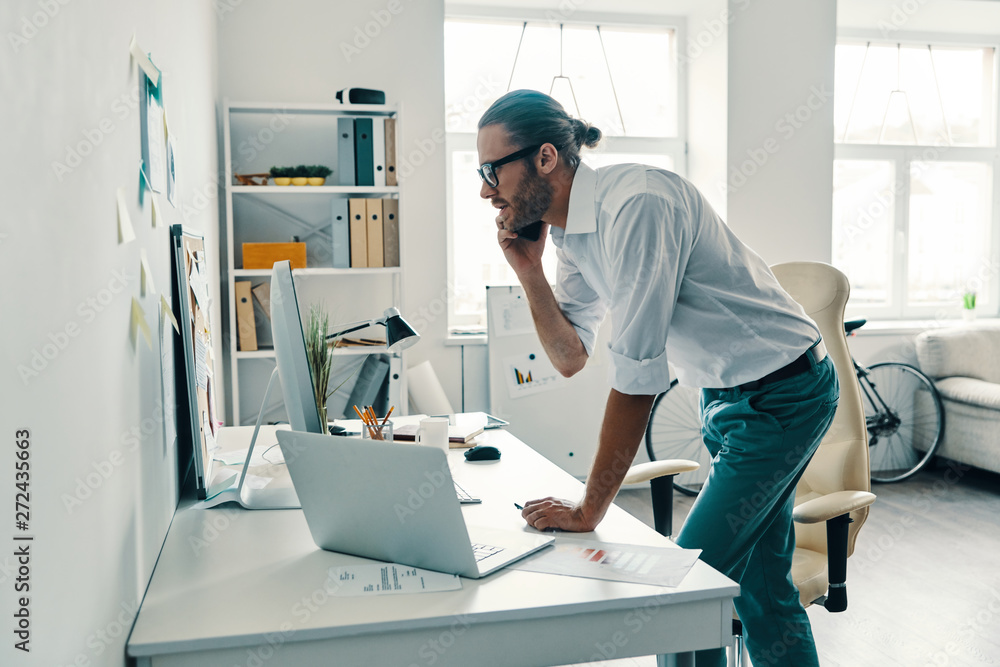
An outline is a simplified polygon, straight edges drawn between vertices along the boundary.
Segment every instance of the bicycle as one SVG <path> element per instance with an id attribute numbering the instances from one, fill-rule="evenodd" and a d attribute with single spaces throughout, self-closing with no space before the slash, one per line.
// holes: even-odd
<path id="1" fill-rule="evenodd" d="M 944 428 L 944 411 L 940 396 L 932 380 L 913 365 L 892 361 L 876 363 L 866 367 L 852 359 L 864 404 L 869 443 L 871 478 L 874 482 L 888 483 L 902 481 L 914 475 L 931 460 L 940 443 Z M 698 389 L 682 386 L 674 379 L 667 390 L 655 399 L 645 434 L 645 444 L 650 460 L 687 459 L 697 461 L 701 466 L 698 470 L 677 475 L 674 479 L 674 488 L 687 495 L 696 496 L 707 478 L 712 459 L 702 441 L 701 428 L 700 393 Z M 865 319 L 844 322 L 845 333 L 850 336 L 865 324 Z"/>

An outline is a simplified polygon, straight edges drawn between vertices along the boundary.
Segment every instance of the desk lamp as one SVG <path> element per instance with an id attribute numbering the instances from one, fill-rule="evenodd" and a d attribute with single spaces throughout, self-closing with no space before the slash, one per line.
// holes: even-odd
<path id="1" fill-rule="evenodd" d="M 420 340 L 420 335 L 402 317 L 398 309 L 393 306 L 385 310 L 382 317 L 346 325 L 345 329 L 325 336 L 327 340 L 339 337 L 345 334 L 375 325 L 383 325 L 386 329 L 386 344 L 389 352 L 398 352 L 408 348 Z"/>

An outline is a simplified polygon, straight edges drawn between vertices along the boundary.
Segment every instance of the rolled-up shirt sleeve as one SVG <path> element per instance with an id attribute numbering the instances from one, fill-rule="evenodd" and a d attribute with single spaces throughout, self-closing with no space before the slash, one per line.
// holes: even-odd
<path id="1" fill-rule="evenodd" d="M 613 292 L 610 309 L 612 329 L 609 347 L 610 357 L 609 380 L 612 387 L 621 393 L 636 395 L 655 395 L 667 390 L 670 381 L 666 347 L 668 329 L 679 290 L 681 269 L 686 261 L 672 219 L 674 208 L 670 200 L 650 195 L 637 195 L 624 203 L 607 233 L 608 263 L 614 270 L 609 278 Z"/>
<path id="2" fill-rule="evenodd" d="M 598 329 L 607 311 L 607 305 L 587 282 L 572 259 L 561 249 L 557 248 L 557 280 L 554 294 L 560 309 L 575 329 L 590 358 L 593 354 Z"/>

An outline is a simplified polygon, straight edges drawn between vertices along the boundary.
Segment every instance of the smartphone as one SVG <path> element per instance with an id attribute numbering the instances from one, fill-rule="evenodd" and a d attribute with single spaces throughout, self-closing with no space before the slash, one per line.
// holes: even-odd
<path id="1" fill-rule="evenodd" d="M 543 221 L 537 221 L 517 230 L 518 237 L 534 242 L 538 240 L 540 236 L 543 223 Z"/>

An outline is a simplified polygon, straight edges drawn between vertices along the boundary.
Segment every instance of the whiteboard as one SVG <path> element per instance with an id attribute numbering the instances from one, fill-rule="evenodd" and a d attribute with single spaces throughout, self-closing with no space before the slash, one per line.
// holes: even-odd
<path id="1" fill-rule="evenodd" d="M 610 326 L 601 326 L 593 354 L 582 371 L 570 378 L 564 378 L 555 372 L 544 351 L 531 319 L 527 301 L 521 286 L 487 286 L 489 394 L 491 414 L 511 422 L 507 430 L 575 477 L 583 480 L 588 474 L 597 446 L 599 433 L 609 392 L 607 344 Z"/>

